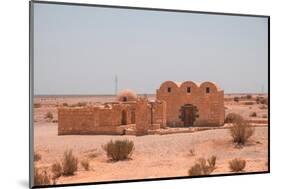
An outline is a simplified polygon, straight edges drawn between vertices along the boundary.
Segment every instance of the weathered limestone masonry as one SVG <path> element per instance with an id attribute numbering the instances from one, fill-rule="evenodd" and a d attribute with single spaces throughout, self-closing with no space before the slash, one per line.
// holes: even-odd
<path id="1" fill-rule="evenodd" d="M 136 135 L 144 135 L 148 134 L 148 130 L 150 126 L 151 128 L 151 115 L 149 113 L 151 108 L 150 108 L 147 100 L 145 99 L 141 99 L 139 100 L 138 100 L 136 108 Z"/>
<path id="2" fill-rule="evenodd" d="M 130 106 L 126 105 L 121 106 L 117 104 L 112 104 L 112 106 L 98 107 L 79 107 L 75 108 L 71 107 L 64 107 L 58 109 L 58 124 L 59 122 L 58 133 L 59 135 L 72 134 L 123 134 L 124 128 L 121 127 L 121 119 L 120 112 L 126 111 L 126 114 L 130 115 Z"/>
<path id="3" fill-rule="evenodd" d="M 117 96 L 117 101 L 113 102 L 108 102 L 100 105 L 80 107 L 58 107 L 58 135 L 79 134 L 116 134 L 120 135 L 125 134 L 143 135 L 157 133 L 161 128 L 170 127 L 211 126 L 221 126 L 224 122 L 224 92 L 217 87 L 214 83 L 209 82 L 205 82 L 199 85 L 191 81 L 187 81 L 180 84 L 170 81 L 165 81 L 157 91 L 155 101 L 148 101 L 148 99 L 138 97 L 133 91 L 125 90 Z"/>
<path id="4" fill-rule="evenodd" d="M 136 97 L 137 96 L 127 92 L 121 97 L 119 96 L 117 102 L 108 102 L 98 106 L 80 107 L 62 107 L 58 108 L 58 135 L 79 134 L 109 134 L 113 135 L 132 134 L 143 135 L 148 133 L 148 131 L 155 130 L 166 127 L 165 115 L 166 115 L 165 102 L 159 101 L 159 100 L 150 102 L 146 99 Z M 132 96 L 135 96 L 133 99 Z"/>
<path id="5" fill-rule="evenodd" d="M 223 125 L 224 121 L 225 112 L 224 107 L 224 91 L 219 89 L 214 83 L 210 82 L 204 82 L 199 85 L 191 81 L 187 81 L 182 83 L 176 83 L 172 81 L 165 81 L 160 87 L 157 91 L 156 97 L 158 100 L 165 101 L 167 105 L 166 112 L 167 125 L 170 126 L 218 126 Z"/>

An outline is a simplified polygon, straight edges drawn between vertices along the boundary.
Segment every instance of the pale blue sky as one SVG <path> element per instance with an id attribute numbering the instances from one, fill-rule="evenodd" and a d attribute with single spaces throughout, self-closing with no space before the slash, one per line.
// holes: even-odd
<path id="1" fill-rule="evenodd" d="M 114 94 L 114 77 L 118 74 L 119 84 L 119 89 L 129 88 L 134 90 L 138 93 L 154 93 L 164 80 L 182 81 L 190 80 L 201 82 L 208 80 L 216 82 L 226 93 L 261 92 L 262 88 L 267 92 L 268 74 L 268 43 L 267 18 L 185 13 L 167 12 L 94 7 L 41 4 L 34 3 L 34 94 Z"/>

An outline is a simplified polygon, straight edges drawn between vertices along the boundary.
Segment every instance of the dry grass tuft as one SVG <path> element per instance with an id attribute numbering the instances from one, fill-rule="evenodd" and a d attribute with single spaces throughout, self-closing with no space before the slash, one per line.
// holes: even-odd
<path id="1" fill-rule="evenodd" d="M 246 98 L 249 99 L 247 100 L 252 99 L 252 95 L 248 94 L 247 96 L 246 94 Z"/>
<path id="2" fill-rule="evenodd" d="M 34 161 L 40 161 L 42 158 L 41 154 L 40 154 L 36 152 L 34 152 Z"/>
<path id="3" fill-rule="evenodd" d="M 241 120 L 244 118 L 242 116 L 236 113 L 230 113 L 226 116 L 225 121 L 225 123 L 233 123 L 237 121 Z"/>
<path id="4" fill-rule="evenodd" d="M 250 115 L 250 117 L 257 117 L 257 113 L 256 112 L 252 112 Z"/>
<path id="5" fill-rule="evenodd" d="M 190 149 L 189 152 L 190 157 L 191 156 L 195 156 L 195 150 L 194 149 Z"/>
<path id="6" fill-rule="evenodd" d="M 268 105 L 268 97 L 262 97 L 260 96 L 256 98 L 256 103 L 259 104 L 263 104 Z"/>
<path id="7" fill-rule="evenodd" d="M 110 141 L 106 144 L 102 146 L 102 147 L 106 153 L 108 158 L 109 158 L 114 161 L 124 160 L 129 158 L 132 154 L 134 149 L 134 142 L 126 139 L 124 140 L 120 140 L 112 141 L 112 140 Z"/>
<path id="8" fill-rule="evenodd" d="M 83 168 L 87 171 L 89 170 L 90 166 L 89 161 L 86 159 L 85 159 L 80 162 L 80 163 Z"/>
<path id="9" fill-rule="evenodd" d="M 68 103 L 66 103 L 66 102 L 62 104 L 63 106 L 68 107 L 69 106 Z"/>
<path id="10" fill-rule="evenodd" d="M 52 120 L 53 118 L 53 114 L 51 112 L 47 112 L 45 115 L 45 119 Z"/>
<path id="11" fill-rule="evenodd" d="M 254 105 L 254 102 L 250 101 L 246 102 L 244 102 L 244 105 Z"/>
<path id="12" fill-rule="evenodd" d="M 70 107 L 82 107 L 87 106 L 87 103 L 85 102 L 78 102 L 78 103 L 70 105 Z"/>
<path id="13" fill-rule="evenodd" d="M 234 158 L 236 159 L 234 159 L 230 161 L 229 162 L 229 167 L 232 172 L 239 172 L 243 171 L 246 166 L 246 161 L 242 159 Z"/>
<path id="14" fill-rule="evenodd" d="M 239 97 L 235 97 L 232 99 L 236 102 L 239 102 L 240 98 Z"/>
<path id="15" fill-rule="evenodd" d="M 39 103 L 34 103 L 33 107 L 36 108 L 40 108 L 42 105 Z"/>
<path id="16" fill-rule="evenodd" d="M 255 129 L 249 123 L 243 119 L 239 119 L 235 120 L 232 127 L 230 127 L 230 133 L 233 139 L 233 142 L 239 145 L 244 145 L 248 140 L 254 133 Z"/>
<path id="17" fill-rule="evenodd" d="M 72 150 L 69 150 L 64 152 L 64 158 L 63 156 L 62 166 L 63 170 L 62 174 L 66 176 L 73 175 L 75 175 L 73 174 L 77 171 L 78 163 L 78 158 L 77 158 L 72 154 Z"/>
<path id="18" fill-rule="evenodd" d="M 216 161 L 217 157 L 213 155 L 214 156 L 212 156 L 208 159 L 208 163 L 210 167 L 215 167 L 216 163 Z"/>
<path id="19" fill-rule="evenodd" d="M 34 170 L 34 184 L 35 186 L 48 185 L 51 183 L 50 178 L 50 176 L 48 174 L 46 169 L 43 170 L 35 167 Z"/>
<path id="20" fill-rule="evenodd" d="M 268 109 L 269 108 L 265 105 L 263 105 L 258 108 L 262 110 L 264 109 Z"/>
<path id="21" fill-rule="evenodd" d="M 268 115 L 264 114 L 263 116 L 262 114 L 262 118 L 268 118 Z"/>
<path id="22" fill-rule="evenodd" d="M 61 163 L 57 162 L 53 164 L 52 165 L 51 169 L 52 173 L 52 176 L 53 184 L 56 184 L 58 178 L 62 176 L 62 170 L 63 172 L 62 168 Z"/>
<path id="23" fill-rule="evenodd" d="M 193 176 L 208 175 L 212 173 L 215 169 L 216 161 L 216 156 L 212 156 L 207 160 L 204 158 L 202 158 L 198 159 L 196 163 L 190 168 L 188 172 L 189 176 Z"/>

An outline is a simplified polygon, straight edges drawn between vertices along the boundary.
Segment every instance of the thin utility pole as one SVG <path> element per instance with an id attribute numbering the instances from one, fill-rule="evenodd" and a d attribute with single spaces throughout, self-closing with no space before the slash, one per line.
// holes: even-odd
<path id="1" fill-rule="evenodd" d="M 118 89 L 118 78 L 116 74 L 115 76 L 115 95 L 117 95 Z"/>

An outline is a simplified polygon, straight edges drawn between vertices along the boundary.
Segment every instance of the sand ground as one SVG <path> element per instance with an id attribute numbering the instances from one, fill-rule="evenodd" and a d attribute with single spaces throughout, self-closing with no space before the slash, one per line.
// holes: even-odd
<path id="1" fill-rule="evenodd" d="M 93 99 L 82 98 L 46 99 L 35 99 L 35 102 L 42 104 L 42 107 L 33 109 L 35 110 L 34 119 L 35 119 L 34 130 L 34 145 L 35 151 L 43 157 L 40 161 L 35 162 L 36 166 L 49 168 L 53 163 L 61 159 L 65 150 L 72 149 L 78 160 L 89 159 L 90 163 L 90 171 L 85 171 L 79 163 L 78 170 L 74 176 L 62 177 L 58 180 L 57 184 L 68 183 L 75 183 L 138 179 L 167 177 L 188 176 L 188 170 L 194 163 L 197 159 L 202 157 L 207 158 L 213 155 L 217 155 L 217 164 L 216 168 L 212 174 L 231 173 L 228 166 L 228 161 L 234 158 L 244 158 L 247 162 L 245 172 L 254 172 L 267 171 L 268 167 L 268 126 L 255 127 L 255 132 L 248 143 L 242 148 L 236 148 L 231 139 L 228 129 L 221 129 L 207 130 L 190 133 L 182 133 L 166 135 L 128 136 L 92 135 L 77 135 L 57 136 L 57 124 L 47 120 L 43 117 L 48 111 L 52 112 L 54 116 L 53 120 L 57 120 L 56 107 L 61 102 L 75 103 L 83 101 L 93 101 Z M 101 146 L 112 139 L 126 139 L 134 140 L 135 149 L 130 160 L 115 162 L 109 162 Z M 265 119 L 262 115 L 267 114 L 268 109 L 259 109 L 260 105 L 255 104 L 250 106 L 240 103 L 226 102 L 226 113 L 231 112 L 236 112 L 242 114 L 250 119 L 249 115 L 252 111 L 256 111 L 258 116 L 253 119 Z M 196 154 L 192 156 L 189 152 L 192 148 Z"/>

